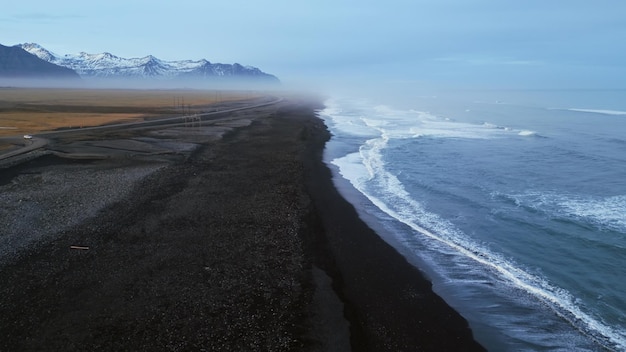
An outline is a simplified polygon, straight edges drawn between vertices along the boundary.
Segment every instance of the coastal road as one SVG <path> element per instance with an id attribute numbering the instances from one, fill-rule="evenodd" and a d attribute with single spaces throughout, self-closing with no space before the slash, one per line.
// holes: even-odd
<path id="1" fill-rule="evenodd" d="M 41 136 L 55 136 L 90 131 L 132 127 L 153 126 L 167 126 L 178 123 L 188 123 L 190 118 L 197 118 L 203 121 L 208 117 L 226 113 L 252 109 L 276 104 L 283 101 L 283 98 L 277 97 L 268 97 L 272 100 L 234 108 L 230 108 L 197 114 L 177 116 L 173 117 L 144 121 L 100 126 L 86 127 L 78 129 L 73 129 L 43 132 L 32 135 L 32 139 L 23 139 L 20 137 L 8 137 L 0 139 L 12 144 L 23 144 L 23 147 L 5 152 L 0 152 L 0 160 L 2 160 L 21 155 L 44 147 L 48 144 L 49 140 Z"/>
<path id="2" fill-rule="evenodd" d="M 48 140 L 44 138 L 36 137 L 33 136 L 31 139 L 27 139 L 19 137 L 12 137 L 0 138 L 1 141 L 5 141 L 9 144 L 17 144 L 15 145 L 24 144 L 21 148 L 5 152 L 6 153 L 0 153 L 0 160 L 8 159 L 8 158 L 20 155 L 42 148 L 48 144 Z"/>

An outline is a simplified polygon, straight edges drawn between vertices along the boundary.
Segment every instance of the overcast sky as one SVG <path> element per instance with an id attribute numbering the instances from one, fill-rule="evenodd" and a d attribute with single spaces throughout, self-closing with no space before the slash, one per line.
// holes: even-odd
<path id="1" fill-rule="evenodd" d="M 6 2 L 0 13 L 0 44 L 11 45 L 27 42 L 35 42 L 58 54 L 85 52 L 96 53 L 107 51 L 122 57 L 141 57 L 150 54 L 165 60 L 196 59 L 204 58 L 212 62 L 238 63 L 255 66 L 280 78 L 285 82 L 331 82 L 335 80 L 407 84 L 431 84 L 518 88 L 626 88 L 626 0 L 533 0 L 517 1 L 495 0 L 332 0 L 199 1 L 109 0 L 105 1 L 31 0 Z"/>

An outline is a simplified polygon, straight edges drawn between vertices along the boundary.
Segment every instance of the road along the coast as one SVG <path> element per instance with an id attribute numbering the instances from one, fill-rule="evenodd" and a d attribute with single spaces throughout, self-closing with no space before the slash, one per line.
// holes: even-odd
<path id="1" fill-rule="evenodd" d="M 50 143 L 48 138 L 64 136 L 92 131 L 98 131 L 111 130 L 123 128 L 158 127 L 170 127 L 178 125 L 200 124 L 204 124 L 208 121 L 214 123 L 233 119 L 229 115 L 222 118 L 217 118 L 226 114 L 263 107 L 276 104 L 282 102 L 284 98 L 276 97 L 262 97 L 242 106 L 222 109 L 209 112 L 197 113 L 157 119 L 150 119 L 145 121 L 106 125 L 62 130 L 48 131 L 35 134 L 30 138 L 20 137 L 8 137 L 0 138 L 0 142 L 21 146 L 16 149 L 10 149 L 4 152 L 0 151 L 0 161 L 8 160 L 34 151 L 45 147 Z"/>
<path id="2" fill-rule="evenodd" d="M 21 145 L 18 149 L 9 150 L 3 153 L 0 152 L 0 160 L 2 160 L 21 155 L 44 147 L 48 144 L 48 140 L 44 138 L 32 136 L 32 138 L 14 137 L 8 137 L 0 138 L 0 142 L 8 144 Z"/>

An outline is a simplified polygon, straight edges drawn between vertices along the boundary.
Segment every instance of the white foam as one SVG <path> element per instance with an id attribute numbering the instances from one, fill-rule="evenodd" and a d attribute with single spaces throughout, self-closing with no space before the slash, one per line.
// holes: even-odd
<path id="1" fill-rule="evenodd" d="M 593 113 L 609 115 L 626 115 L 626 111 L 611 110 L 599 109 L 584 109 L 574 108 L 570 108 L 566 110 L 580 112 Z"/>
<path id="2" fill-rule="evenodd" d="M 377 131 L 369 127 L 363 120 L 363 116 L 353 111 L 344 111 L 336 101 L 332 100 L 325 101 L 326 108 L 319 112 L 320 117 L 328 122 L 332 122 L 332 126 L 328 126 L 333 129 L 349 135 L 363 137 L 371 137 L 377 135 Z"/>
<path id="3" fill-rule="evenodd" d="M 373 107 L 364 101 L 357 101 L 341 102 L 334 100 L 330 100 L 325 103 L 327 107 L 321 111 L 320 116 L 333 122 L 332 129 L 349 135 L 370 138 L 383 134 L 392 139 L 399 138 L 420 138 L 424 137 L 435 138 L 478 139 L 510 138 L 514 133 L 523 136 L 537 135 L 536 131 L 524 130 L 516 130 L 488 122 L 480 124 L 456 121 L 447 117 L 439 117 L 428 112 L 415 110 L 402 110 L 394 109 L 386 105 L 378 105 Z M 341 108 L 341 103 L 349 107 L 345 110 Z"/>
<path id="4" fill-rule="evenodd" d="M 548 191 L 534 191 L 520 194 L 503 195 L 512 200 L 519 206 L 525 206 L 545 213 L 552 217 L 563 218 L 582 221 L 596 227 L 601 230 L 608 229 L 626 234 L 626 195 L 620 195 L 604 197 L 599 197 L 570 194 L 561 194 Z"/>
<path id="5" fill-rule="evenodd" d="M 538 134 L 534 131 L 528 130 L 522 130 L 517 134 L 520 136 L 532 136 Z"/>
<path id="6" fill-rule="evenodd" d="M 595 224 L 599 227 L 606 227 L 621 232 L 626 233 L 626 195 L 615 196 L 597 199 L 589 198 L 585 198 L 563 199 L 559 205 L 568 213 L 574 217 L 584 219 Z"/>

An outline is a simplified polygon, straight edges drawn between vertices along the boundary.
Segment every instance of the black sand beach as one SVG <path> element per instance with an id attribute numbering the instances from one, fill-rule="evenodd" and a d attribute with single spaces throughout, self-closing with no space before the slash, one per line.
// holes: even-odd
<path id="1" fill-rule="evenodd" d="M 484 351 L 473 339 L 467 322 L 432 291 L 430 283 L 400 255 L 368 228 L 333 186 L 330 170 L 322 163 L 322 152 L 329 133 L 313 111 L 321 106 L 316 101 L 290 98 L 280 103 L 246 112 L 234 112 L 235 121 L 215 127 L 211 138 L 202 135 L 206 130 L 191 130 L 190 138 L 178 132 L 176 142 L 160 140 L 159 149 L 178 148 L 176 153 L 156 150 L 155 139 L 164 138 L 167 132 L 141 129 L 90 135 L 100 144 L 79 142 L 97 149 L 107 139 L 119 140 L 133 138 L 133 149 L 139 142 L 152 143 L 148 153 L 113 153 L 114 157 L 96 160 L 71 161 L 52 156 L 0 172 L 5 176 L 0 185 L 20 205 L 2 204 L 3 219 L 12 218 L 13 237 L 1 244 L 17 250 L 0 250 L 0 351 Z M 101 199 L 97 211 L 76 223 L 51 224 L 57 216 L 45 215 L 57 210 L 64 218 L 88 209 Z M 27 193 L 27 188 L 49 183 L 48 193 L 62 184 L 68 188 L 53 197 Z M 19 214 L 22 209 L 38 210 L 45 221 Z M 60 142 L 55 148 L 71 150 Z M 36 241 L 23 239 L 37 235 Z"/>

